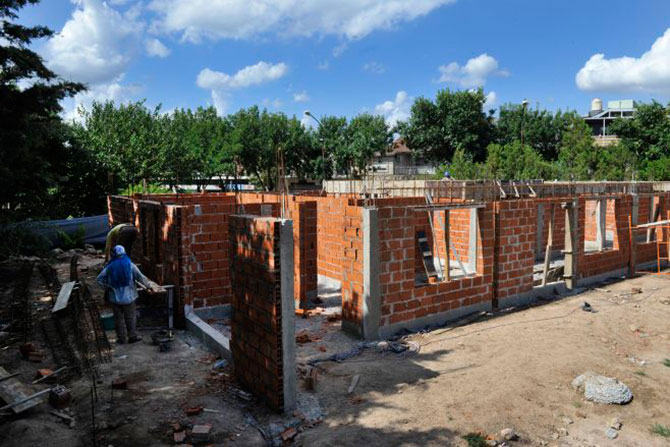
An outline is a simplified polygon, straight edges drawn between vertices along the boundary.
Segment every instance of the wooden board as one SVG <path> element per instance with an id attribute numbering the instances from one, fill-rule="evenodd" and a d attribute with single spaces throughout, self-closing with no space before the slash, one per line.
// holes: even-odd
<path id="1" fill-rule="evenodd" d="M 17 378 L 13 377 L 8 379 L 0 381 L 0 397 L 4 402 L 6 404 L 11 404 L 22 400 L 34 394 L 33 392 L 28 389 L 26 385 L 21 383 Z M 20 413 L 41 403 L 41 399 L 35 398 L 11 408 L 12 411 L 16 414 Z M 4 368 L 0 367 L 0 379 L 11 375 Z"/>
<path id="2" fill-rule="evenodd" d="M 53 313 L 57 312 L 66 308 L 69 302 L 70 297 L 76 283 L 75 281 L 71 281 L 64 284 L 61 288 L 55 304 L 52 310 L 52 314 Z"/>
<path id="3" fill-rule="evenodd" d="M 430 278 L 437 278 L 437 272 L 435 268 L 433 256 L 428 243 L 426 235 L 424 231 L 417 231 L 416 236 L 423 262 L 424 268 L 429 279 Z"/>

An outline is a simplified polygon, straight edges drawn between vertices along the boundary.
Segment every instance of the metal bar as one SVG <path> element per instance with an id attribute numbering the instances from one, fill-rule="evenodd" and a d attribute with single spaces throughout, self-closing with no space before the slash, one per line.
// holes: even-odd
<path id="1" fill-rule="evenodd" d="M 553 229 L 555 213 L 555 208 L 554 204 L 551 205 L 550 220 L 548 228 L 548 233 L 547 244 L 545 250 L 545 256 L 543 273 L 542 282 L 542 286 L 546 286 L 548 272 L 551 260 L 552 253 L 553 247 Z"/>
<path id="2" fill-rule="evenodd" d="M 42 381 L 59 373 L 69 368 L 68 366 L 64 366 L 54 371 L 49 374 L 42 377 L 33 381 L 32 384 L 36 384 Z"/>
<path id="3" fill-rule="evenodd" d="M 23 399 L 4 406 L 0 408 L 0 412 L 7 410 L 24 403 L 46 394 L 50 392 L 52 388 L 48 388 L 50 389 L 43 390 L 36 393 Z"/>

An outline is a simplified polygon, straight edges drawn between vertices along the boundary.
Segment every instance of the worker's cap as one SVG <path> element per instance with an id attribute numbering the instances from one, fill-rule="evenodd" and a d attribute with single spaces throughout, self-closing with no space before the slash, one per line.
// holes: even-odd
<path id="1" fill-rule="evenodd" d="M 117 257 L 121 257 L 126 254 L 125 248 L 121 245 L 116 245 L 113 250 L 114 256 Z"/>

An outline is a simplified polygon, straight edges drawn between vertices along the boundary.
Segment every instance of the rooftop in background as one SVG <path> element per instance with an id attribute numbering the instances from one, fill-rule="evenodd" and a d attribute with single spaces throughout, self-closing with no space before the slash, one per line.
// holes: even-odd
<path id="1" fill-rule="evenodd" d="M 606 110 L 603 106 L 602 100 L 598 98 L 594 98 L 591 102 L 591 107 L 588 114 L 584 118 L 587 124 L 591 127 L 593 136 L 606 139 L 610 145 L 616 136 L 612 134 L 608 134 L 608 126 L 616 119 L 621 118 L 628 119 L 632 118 L 636 110 L 636 102 L 631 99 L 608 101 Z"/>

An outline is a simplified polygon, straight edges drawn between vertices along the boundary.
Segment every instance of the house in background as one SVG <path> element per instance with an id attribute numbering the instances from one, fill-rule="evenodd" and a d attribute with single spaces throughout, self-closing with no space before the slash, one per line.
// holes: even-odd
<path id="1" fill-rule="evenodd" d="M 435 173 L 435 167 L 426 160 L 414 157 L 411 149 L 407 147 L 403 138 L 397 138 L 388 148 L 385 153 L 376 152 L 368 168 L 369 173 L 375 175 L 414 175 L 429 174 L 431 175 Z"/>
<path id="2" fill-rule="evenodd" d="M 608 101 L 606 109 L 603 109 L 603 104 L 602 100 L 598 98 L 594 98 L 591 103 L 591 109 L 587 116 L 584 116 L 584 120 L 592 128 L 592 134 L 597 145 L 602 146 L 608 146 L 614 144 L 619 141 L 618 137 L 610 132 L 608 128 L 611 123 L 618 118 L 631 119 L 634 115 L 636 108 L 636 104 L 634 100 L 622 100 Z"/>

